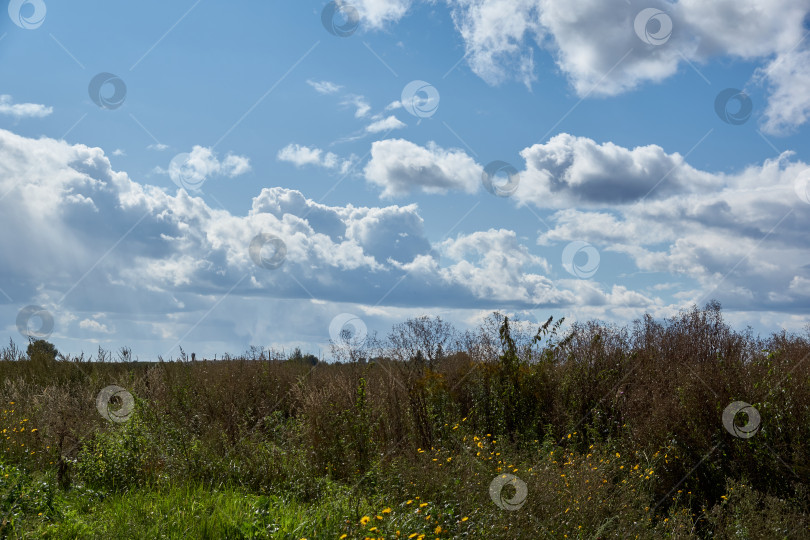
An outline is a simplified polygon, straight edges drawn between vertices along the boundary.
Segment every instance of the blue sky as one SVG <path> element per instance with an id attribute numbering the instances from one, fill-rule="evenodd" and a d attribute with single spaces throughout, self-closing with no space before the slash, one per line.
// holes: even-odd
<path id="1" fill-rule="evenodd" d="M 0 18 L 0 136 L 0 328 L 19 343 L 24 332 L 44 334 L 66 353 L 129 346 L 143 359 L 177 355 L 179 346 L 202 355 L 240 352 L 250 345 L 293 347 L 327 355 L 333 321 L 354 320 L 381 334 L 406 317 L 435 313 L 466 329 L 496 308 L 535 322 L 552 314 L 574 320 L 595 318 L 624 323 L 648 312 L 660 318 L 716 297 L 723 304 L 730 322 L 762 331 L 805 328 L 810 302 L 808 120 L 810 116 L 810 1 L 677 2 L 513 0 L 302 2 L 142 2 L 130 5 L 88 1 L 73 6 L 44 0 L 13 0 Z M 484 167 L 497 160 L 514 167 L 514 189 L 497 196 L 483 188 Z M 285 253 L 273 258 L 272 248 L 252 259 L 249 245 L 256 238 L 277 238 Z M 325 8 L 346 37 L 323 22 Z"/>

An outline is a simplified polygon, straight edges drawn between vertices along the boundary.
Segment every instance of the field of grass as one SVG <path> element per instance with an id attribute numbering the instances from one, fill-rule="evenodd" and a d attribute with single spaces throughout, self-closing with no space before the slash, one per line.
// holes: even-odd
<path id="1" fill-rule="evenodd" d="M 565 326 L 548 323 L 535 329 L 494 314 L 476 331 L 459 333 L 437 319 L 413 319 L 394 327 L 388 336 L 335 346 L 336 362 L 317 362 L 296 352 L 287 359 L 260 348 L 220 360 L 136 362 L 126 349 L 115 362 L 104 350 L 92 359 L 61 356 L 48 342 L 34 342 L 23 352 L 12 343 L 0 352 L 0 538 L 417 538 L 806 538 L 810 536 L 810 335 L 777 334 L 763 338 L 727 327 L 716 304 L 662 322 L 646 317 L 625 329 L 595 322 Z M 745 401 L 738 415 L 729 405 Z"/>

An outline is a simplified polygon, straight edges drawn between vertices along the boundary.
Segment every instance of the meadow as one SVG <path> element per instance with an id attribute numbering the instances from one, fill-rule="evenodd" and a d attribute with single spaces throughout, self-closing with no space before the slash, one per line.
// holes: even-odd
<path id="1" fill-rule="evenodd" d="M 62 355 L 47 341 L 31 341 L 24 350 L 11 342 L 0 353 L 0 538 L 227 538 L 340 539 L 529 538 L 807 538 L 810 533 L 810 335 L 783 332 L 764 337 L 725 324 L 719 304 L 711 303 L 659 322 L 647 316 L 624 328 L 594 321 L 569 325 L 550 319 L 538 328 L 494 313 L 475 331 L 459 332 L 439 318 L 418 317 L 394 326 L 388 335 L 354 342 L 350 336 L 332 348 L 334 361 L 322 362 L 297 350 L 286 354 L 256 346 L 234 357 L 138 362 L 129 349 L 76 357 Z"/>

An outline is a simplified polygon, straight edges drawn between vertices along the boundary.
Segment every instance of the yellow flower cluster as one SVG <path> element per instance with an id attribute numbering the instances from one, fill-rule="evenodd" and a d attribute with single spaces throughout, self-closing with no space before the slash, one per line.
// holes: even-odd
<path id="1" fill-rule="evenodd" d="M 37 433 L 39 429 L 30 427 L 28 418 L 17 419 L 20 417 L 16 414 L 15 402 L 11 401 L 7 404 L 13 407 L 3 409 L 0 421 L 0 426 L 5 426 L 0 429 L 0 436 L 2 436 L 5 444 L 2 448 L 7 452 L 24 450 L 25 453 L 31 455 L 37 452 L 30 448 L 30 442 L 31 434 Z M 26 447 L 26 440 L 30 441 L 28 447 Z"/>
<path id="2" fill-rule="evenodd" d="M 438 539 L 442 533 L 448 533 L 447 528 L 439 521 L 440 513 L 431 511 L 431 503 L 427 502 L 420 502 L 421 498 L 417 496 L 413 499 L 408 500 L 401 506 L 404 508 L 411 507 L 413 514 L 424 515 L 424 520 L 428 522 L 429 530 L 432 538 L 434 536 Z M 393 512 L 392 507 L 385 507 L 377 513 L 362 516 L 359 521 L 359 525 L 363 529 L 365 533 L 373 533 L 375 536 L 365 536 L 364 540 L 380 540 L 385 537 L 377 536 L 382 532 L 376 524 L 382 526 L 384 518 Z M 408 534 L 396 529 L 395 538 L 406 538 L 412 540 L 425 540 L 429 533 L 416 532 Z M 467 515 L 458 520 L 458 524 L 466 522 L 470 519 Z M 339 537 L 339 540 L 344 540 L 348 538 L 348 534 L 344 534 Z"/>

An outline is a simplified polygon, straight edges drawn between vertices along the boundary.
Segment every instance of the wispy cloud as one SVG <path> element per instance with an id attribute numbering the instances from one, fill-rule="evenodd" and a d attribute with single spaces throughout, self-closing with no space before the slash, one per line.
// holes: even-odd
<path id="1" fill-rule="evenodd" d="M 342 89 L 343 87 L 329 81 L 319 81 L 307 80 L 306 82 L 317 92 L 321 94 L 332 94 L 336 93 Z"/>
<path id="2" fill-rule="evenodd" d="M 396 116 L 390 115 L 390 116 L 374 121 L 365 128 L 367 133 L 376 133 L 389 131 L 406 127 L 406 124 L 399 120 Z"/>
<path id="3" fill-rule="evenodd" d="M 348 95 L 340 104 L 344 106 L 351 106 L 355 107 L 355 118 L 363 118 L 367 116 L 371 110 L 371 106 L 363 95 Z"/>
<path id="4" fill-rule="evenodd" d="M 296 144 L 290 144 L 278 151 L 277 160 L 288 162 L 298 166 L 312 165 L 337 171 L 344 175 L 348 171 L 354 160 L 352 159 L 344 159 L 331 152 L 324 152 L 321 148 L 303 146 Z"/>

